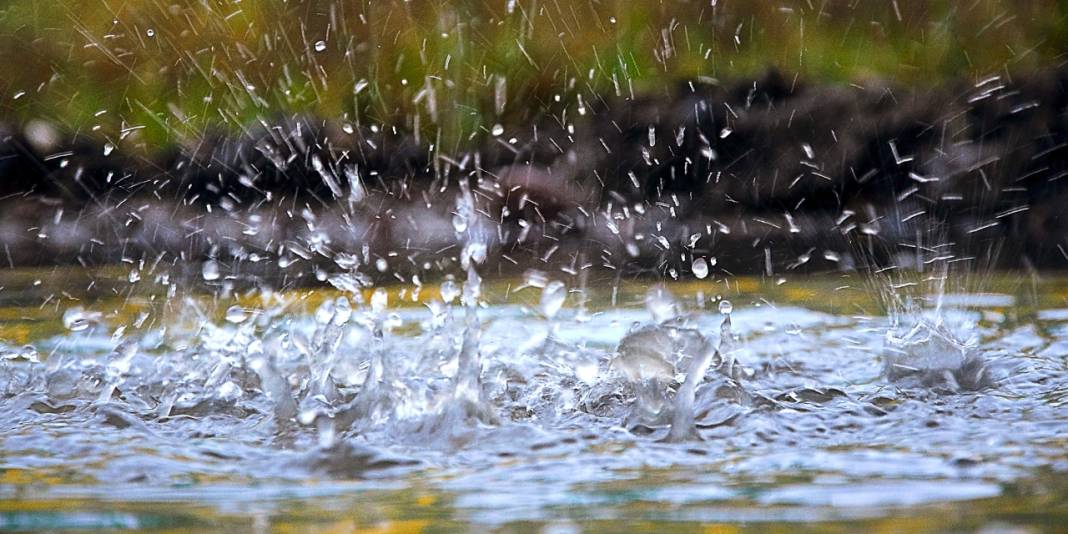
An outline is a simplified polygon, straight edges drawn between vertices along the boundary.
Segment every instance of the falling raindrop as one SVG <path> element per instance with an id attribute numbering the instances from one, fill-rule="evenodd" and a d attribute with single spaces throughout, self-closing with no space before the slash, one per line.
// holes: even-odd
<path id="1" fill-rule="evenodd" d="M 220 269 L 218 263 L 210 258 L 202 264 L 202 276 L 205 281 L 212 281 L 220 279 Z"/>
<path id="2" fill-rule="evenodd" d="M 371 297 L 371 308 L 376 314 L 380 314 L 385 311 L 388 305 L 388 292 L 382 288 L 376 288 Z"/>
<path id="3" fill-rule="evenodd" d="M 728 300 L 725 299 L 720 301 L 718 306 L 719 312 L 723 315 L 729 315 L 733 312 L 733 307 L 732 303 Z"/>
<path id="4" fill-rule="evenodd" d="M 326 300 L 315 310 L 315 318 L 316 322 L 322 325 L 327 325 L 334 319 L 336 311 L 335 308 L 335 301 L 331 300 Z"/>
<path id="5" fill-rule="evenodd" d="M 340 326 L 346 324 L 351 318 L 353 311 L 349 299 L 344 296 L 340 296 L 335 299 L 334 309 L 333 324 Z"/>
<path id="6" fill-rule="evenodd" d="M 315 51 L 320 53 L 325 51 L 327 47 L 326 42 L 322 40 L 320 40 L 315 42 L 314 47 Z"/>
<path id="7" fill-rule="evenodd" d="M 82 307 L 74 307 L 65 311 L 62 318 L 64 327 L 73 332 L 83 331 L 89 328 L 99 315 L 85 311 Z"/>
<path id="8" fill-rule="evenodd" d="M 444 303 L 451 303 L 460 295 L 460 291 L 456 283 L 452 280 L 447 280 L 441 284 L 439 292 Z"/>
<path id="9" fill-rule="evenodd" d="M 709 273 L 709 267 L 708 263 L 706 259 L 702 257 L 698 257 L 693 260 L 691 269 L 695 277 L 699 279 L 703 279 L 707 277 Z"/>
<path id="10" fill-rule="evenodd" d="M 539 306 L 542 313 L 546 318 L 552 319 L 559 311 L 566 300 L 567 292 L 565 284 L 559 281 L 552 281 L 545 286 L 542 292 Z"/>
<path id="11" fill-rule="evenodd" d="M 455 233 L 463 233 L 468 228 L 467 218 L 460 214 L 457 214 L 452 217 L 452 223 Z"/>
<path id="12" fill-rule="evenodd" d="M 244 309 L 237 305 L 229 307 L 226 311 L 225 316 L 226 321 L 236 324 L 244 322 L 248 317 L 248 315 Z"/>

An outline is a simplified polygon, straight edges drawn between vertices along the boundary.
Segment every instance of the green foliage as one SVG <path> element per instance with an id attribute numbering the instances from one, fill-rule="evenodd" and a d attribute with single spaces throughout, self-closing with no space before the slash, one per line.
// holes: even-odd
<path id="1" fill-rule="evenodd" d="M 470 0 L 446 2 L 425 0 L 66 0 L 59 2 L 14 2 L 0 8 L 0 59 L 7 73 L 0 81 L 0 120 L 50 119 L 75 132 L 83 132 L 147 150 L 164 144 L 193 142 L 210 129 L 238 129 L 285 114 L 311 113 L 359 124 L 386 124 L 418 131 L 427 139 L 453 144 L 497 122 L 521 124 L 546 111 L 557 98 L 565 104 L 602 95 L 673 91 L 679 82 L 750 76 L 773 65 L 811 80 L 852 81 L 881 76 L 911 84 L 934 84 L 951 77 L 974 78 L 1059 63 L 1068 37 L 1068 4 L 1063 0 L 879 1 L 857 0 L 746 2 L 738 0 L 664 0 L 645 2 L 618 0 Z"/>

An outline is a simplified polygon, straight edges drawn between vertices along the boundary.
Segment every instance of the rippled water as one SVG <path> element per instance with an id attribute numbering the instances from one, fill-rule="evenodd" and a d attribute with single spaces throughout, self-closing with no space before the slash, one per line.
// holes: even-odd
<path id="1" fill-rule="evenodd" d="M 323 290 L 196 293 L 137 291 L 97 273 L 90 287 L 68 273 L 11 275 L 0 297 L 0 497 L 0 529 L 137 527 L 153 529 L 238 525 L 271 528 L 529 526 L 618 529 L 617 521 L 642 521 L 652 530 L 671 524 L 837 522 L 863 529 L 909 516 L 929 527 L 1054 526 L 1068 520 L 1062 476 L 1068 465 L 1068 294 L 1061 280 L 992 279 L 967 287 L 878 283 L 862 276 L 762 283 L 751 279 L 652 286 L 638 282 L 571 287 L 537 272 L 523 281 L 472 284 L 472 280 L 358 293 Z"/>

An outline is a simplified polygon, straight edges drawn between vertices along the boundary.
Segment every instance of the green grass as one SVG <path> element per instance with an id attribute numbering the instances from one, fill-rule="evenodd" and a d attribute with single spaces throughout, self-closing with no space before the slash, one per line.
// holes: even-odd
<path id="1" fill-rule="evenodd" d="M 777 2 L 709 1 L 542 0 L 486 1 L 188 0 L 65 0 L 61 2 L 14 2 L 0 8 L 0 63 L 7 74 L 0 80 L 0 121 L 52 120 L 69 130 L 105 137 L 126 149 L 152 150 L 160 145 L 194 140 L 210 128 L 238 129 L 259 120 L 302 111 L 359 123 L 382 123 L 420 132 L 425 140 L 441 140 L 446 151 L 494 122 L 523 124 L 549 109 L 558 111 L 597 94 L 662 93 L 689 79 L 732 80 L 775 66 L 809 80 L 839 82 L 885 76 L 906 84 L 932 85 L 949 78 L 978 78 L 994 73 L 1011 73 L 1064 62 L 1063 45 L 1068 39 L 1068 0 L 871 1 L 859 0 L 785 0 Z"/>

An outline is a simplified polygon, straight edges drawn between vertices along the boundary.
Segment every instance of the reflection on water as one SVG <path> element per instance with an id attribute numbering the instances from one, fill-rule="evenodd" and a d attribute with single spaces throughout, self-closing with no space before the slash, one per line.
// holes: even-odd
<path id="1" fill-rule="evenodd" d="M 717 284 L 570 289 L 558 282 L 529 277 L 524 284 L 464 282 L 370 293 L 252 291 L 234 296 L 109 294 L 106 286 L 30 304 L 40 283 L 2 293 L 8 305 L 0 310 L 0 529 L 211 528 L 336 528 L 546 524 L 562 528 L 620 528 L 616 521 L 645 521 L 652 531 L 666 523 L 843 522 L 856 528 L 1033 525 L 1066 520 L 1065 488 L 1058 474 L 1068 470 L 1068 297 L 1059 281 L 918 297 L 885 313 L 862 283 L 843 278 L 769 285 L 746 279 Z M 972 509 L 967 519 L 938 511 Z"/>

